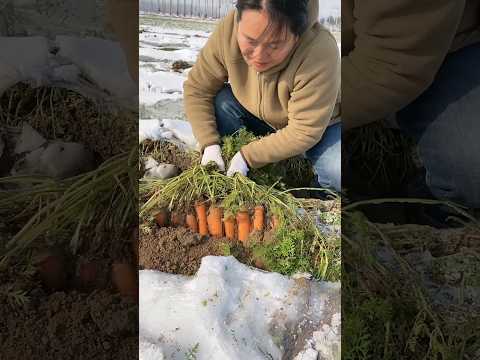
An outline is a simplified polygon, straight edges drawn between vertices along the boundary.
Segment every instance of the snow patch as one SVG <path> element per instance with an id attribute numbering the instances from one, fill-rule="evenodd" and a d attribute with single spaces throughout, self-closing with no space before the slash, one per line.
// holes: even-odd
<path id="1" fill-rule="evenodd" d="M 324 342 L 326 336 L 319 336 L 319 347 L 306 349 L 304 359 L 315 351 L 321 353 L 325 359 L 335 359 L 329 355 L 335 352 L 340 343 L 339 332 L 339 322 L 340 292 L 339 284 L 300 280 L 294 280 L 276 273 L 269 273 L 254 269 L 240 263 L 234 257 L 216 257 L 210 256 L 202 259 L 201 267 L 194 277 L 188 277 L 147 270 L 140 271 L 140 320 L 140 358 L 146 360 L 162 358 L 175 359 L 184 359 L 189 350 L 196 348 L 196 360 L 241 360 L 245 359 L 258 360 L 267 358 L 280 359 L 288 350 L 289 339 L 300 323 L 317 324 L 321 332 L 325 325 L 336 331 L 328 331 L 328 342 Z M 308 340 L 316 347 L 317 341 L 312 338 Z"/>
<path id="2" fill-rule="evenodd" d="M 177 140 L 185 146 L 193 150 L 198 150 L 199 145 L 193 134 L 192 128 L 189 122 L 181 120 L 169 119 L 165 119 L 161 120 L 157 119 L 141 119 L 139 122 L 139 143 L 147 139 L 155 141 L 162 140 Z"/>

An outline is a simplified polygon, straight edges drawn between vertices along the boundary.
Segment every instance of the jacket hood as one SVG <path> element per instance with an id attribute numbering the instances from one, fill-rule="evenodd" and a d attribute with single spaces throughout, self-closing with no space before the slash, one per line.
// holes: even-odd
<path id="1" fill-rule="evenodd" d="M 308 28 L 311 28 L 314 24 L 318 22 L 319 12 L 319 0 L 310 0 L 308 6 Z"/>

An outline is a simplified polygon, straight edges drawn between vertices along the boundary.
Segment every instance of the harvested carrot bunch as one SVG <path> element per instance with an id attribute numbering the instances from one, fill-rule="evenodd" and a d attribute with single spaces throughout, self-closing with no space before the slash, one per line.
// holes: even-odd
<path id="1" fill-rule="evenodd" d="M 236 240 L 246 243 L 252 232 L 259 233 L 272 229 L 278 228 L 278 218 L 270 214 L 282 214 L 281 218 L 288 222 L 284 225 L 292 224 L 300 219 L 297 209 L 302 208 L 302 201 L 291 195 L 289 191 L 282 191 L 272 186 L 261 185 L 246 177 L 239 174 L 229 177 L 213 168 L 196 165 L 177 176 L 168 180 L 142 179 L 140 183 L 140 195 L 144 200 L 140 210 L 140 218 L 153 213 L 158 226 L 185 226 L 202 236 L 210 236 L 218 238 L 225 236 L 231 240 Z M 178 209 L 194 209 L 185 215 L 179 214 Z M 171 213 L 165 210 L 157 211 L 158 208 L 169 209 Z M 224 212 L 230 215 L 224 217 Z"/>

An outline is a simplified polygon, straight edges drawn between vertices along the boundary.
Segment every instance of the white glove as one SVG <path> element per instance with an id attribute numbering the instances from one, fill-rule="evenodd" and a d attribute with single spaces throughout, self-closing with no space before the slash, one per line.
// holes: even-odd
<path id="1" fill-rule="evenodd" d="M 205 166 L 210 162 L 214 162 L 218 167 L 220 171 L 225 171 L 225 164 L 221 154 L 221 149 L 219 145 L 210 145 L 212 146 L 207 146 L 204 150 L 201 162 L 201 165 Z"/>
<path id="2" fill-rule="evenodd" d="M 240 152 L 237 152 L 230 162 L 230 164 L 229 168 L 227 172 L 227 176 L 232 176 L 236 173 L 239 173 L 243 175 L 243 176 L 247 176 L 249 169 L 248 165 Z"/>

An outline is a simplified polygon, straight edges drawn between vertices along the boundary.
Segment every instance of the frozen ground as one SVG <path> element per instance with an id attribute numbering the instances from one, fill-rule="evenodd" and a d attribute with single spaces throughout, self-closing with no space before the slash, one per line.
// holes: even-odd
<path id="1" fill-rule="evenodd" d="M 201 267 L 194 277 L 187 277 L 146 270 L 140 272 L 140 360 L 176 359 L 219 360 L 243 360 L 284 359 L 295 360 L 340 359 L 340 284 L 311 281 L 304 278 L 293 279 L 274 273 L 269 273 L 247 267 L 231 257 L 210 257 L 203 258 Z"/>
<path id="2" fill-rule="evenodd" d="M 206 42 L 215 25 L 214 22 L 187 20 L 175 20 L 162 17 L 142 16 L 140 22 L 140 33 L 139 37 L 140 47 L 139 53 L 140 59 L 140 82 L 139 86 L 140 94 L 140 117 L 144 119 L 158 118 L 163 119 L 185 119 L 183 108 L 183 85 L 188 73 L 188 69 L 177 72 L 171 68 L 175 61 L 185 61 L 193 65 L 199 52 Z"/>

